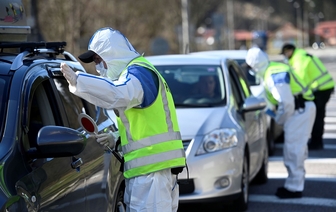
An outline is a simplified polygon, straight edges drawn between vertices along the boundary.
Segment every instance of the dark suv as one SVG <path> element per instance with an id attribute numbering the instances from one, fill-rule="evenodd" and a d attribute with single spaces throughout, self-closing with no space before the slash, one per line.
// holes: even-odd
<path id="1" fill-rule="evenodd" d="M 106 151 L 90 136 L 82 129 L 78 119 L 78 114 L 85 113 L 89 115 L 96 121 L 99 132 L 109 129 L 114 131 L 114 123 L 105 110 L 98 108 L 93 105 L 69 92 L 67 83 L 60 70 L 60 63 L 64 62 L 77 71 L 85 71 L 82 65 L 76 60 L 74 56 L 64 50 L 66 43 L 62 42 L 36 43 L 28 42 L 12 43 L 0 43 L 0 133 L 1 137 L 0 146 L 0 211 L 123 211 L 124 178 L 119 170 L 121 164 L 110 152 Z"/>

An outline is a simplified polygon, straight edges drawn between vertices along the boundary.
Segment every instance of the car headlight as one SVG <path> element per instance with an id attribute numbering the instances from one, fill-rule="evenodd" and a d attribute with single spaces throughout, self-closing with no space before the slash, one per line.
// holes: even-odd
<path id="1" fill-rule="evenodd" d="M 237 146 L 238 141 L 237 137 L 237 133 L 235 129 L 223 128 L 225 129 L 219 129 L 215 130 L 204 136 L 202 143 L 199 148 L 196 154 L 196 155 L 200 155 L 217 151 L 224 149 L 231 148 Z"/>

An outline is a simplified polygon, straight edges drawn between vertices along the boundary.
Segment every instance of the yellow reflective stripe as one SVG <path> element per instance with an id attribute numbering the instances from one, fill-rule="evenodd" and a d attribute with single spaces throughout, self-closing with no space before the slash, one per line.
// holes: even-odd
<path id="1" fill-rule="evenodd" d="M 157 154 L 146 156 L 134 159 L 130 161 L 125 162 L 124 166 L 125 170 L 130 170 L 135 168 L 152 164 L 156 163 L 163 162 L 181 157 L 185 157 L 185 151 L 182 149 L 178 149 L 169 151 L 161 153 L 160 152 L 160 157 L 157 157 Z"/>
<path id="2" fill-rule="evenodd" d="M 123 152 L 129 152 L 143 148 L 150 146 L 168 141 L 175 140 L 181 140 L 181 136 L 179 132 L 169 132 L 165 133 L 152 136 L 139 140 L 135 142 L 130 142 L 122 147 Z"/>

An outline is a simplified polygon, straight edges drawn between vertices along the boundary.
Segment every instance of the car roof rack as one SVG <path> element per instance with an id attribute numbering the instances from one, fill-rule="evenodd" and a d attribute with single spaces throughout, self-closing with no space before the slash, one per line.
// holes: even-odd
<path id="1" fill-rule="evenodd" d="M 73 60 L 75 60 L 69 53 L 64 51 L 64 47 L 66 46 L 66 42 L 0 42 L 0 49 L 3 53 L 4 49 L 19 49 L 19 53 L 14 60 L 11 66 L 11 70 L 16 70 L 22 66 L 24 58 L 28 55 L 37 55 L 41 53 L 58 55 L 59 54 L 63 54 L 69 58 Z"/>
<path id="2" fill-rule="evenodd" d="M 64 49 L 65 45 L 66 47 L 66 42 L 1 42 L 0 45 L 1 52 L 3 52 L 3 49 L 14 48 L 15 48 L 19 49 L 20 53 L 27 51 L 31 53 L 39 53 L 39 49 L 46 49 L 50 51 L 42 51 L 45 53 L 53 53 L 58 54 L 63 53 Z"/>

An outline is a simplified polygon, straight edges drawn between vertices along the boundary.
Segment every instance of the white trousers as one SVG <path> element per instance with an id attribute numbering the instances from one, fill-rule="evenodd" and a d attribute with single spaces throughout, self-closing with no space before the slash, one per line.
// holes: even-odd
<path id="1" fill-rule="evenodd" d="M 160 171 L 142 176 L 135 177 L 130 179 L 126 179 L 126 186 L 124 198 L 125 203 L 127 212 L 176 212 L 178 208 L 179 188 L 177 182 L 176 175 L 172 174 L 170 169 Z"/>
<path id="2" fill-rule="evenodd" d="M 305 103 L 305 107 L 304 111 L 300 111 L 296 110 L 292 116 L 288 118 L 284 124 L 284 146 L 283 150 L 284 158 L 284 165 L 286 166 L 288 174 L 284 187 L 288 190 L 293 191 L 303 191 L 304 187 L 305 175 L 304 161 L 307 159 L 308 155 L 307 143 L 311 133 L 315 117 L 316 111 L 315 104 L 311 101 Z"/>

